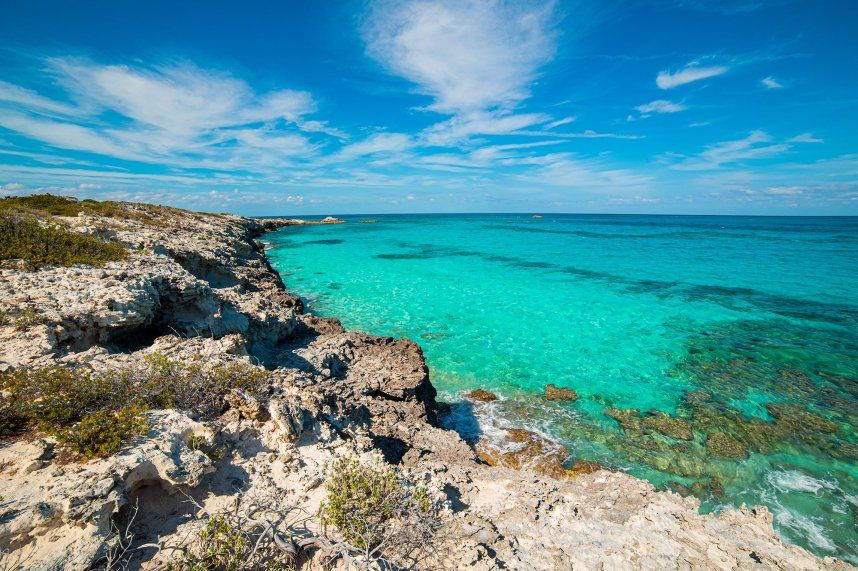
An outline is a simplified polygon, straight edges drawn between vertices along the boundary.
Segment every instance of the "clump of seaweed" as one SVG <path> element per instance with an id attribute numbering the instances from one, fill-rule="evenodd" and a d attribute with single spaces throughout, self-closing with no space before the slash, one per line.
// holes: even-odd
<path id="1" fill-rule="evenodd" d="M 747 458 L 748 454 L 748 450 L 742 443 L 732 438 L 721 432 L 713 432 L 707 436 L 706 443 L 706 448 L 709 453 L 717 457 L 731 459 Z"/>
<path id="2" fill-rule="evenodd" d="M 622 409 L 610 408 L 603 411 L 606 415 L 618 421 L 624 430 L 635 431 L 642 431 L 647 433 L 656 432 L 669 437 L 680 440 L 693 440 L 692 424 L 686 419 L 658 411 L 650 411 L 642 415 L 639 411 L 632 409 Z"/>
<path id="3" fill-rule="evenodd" d="M 551 401 L 558 401 L 573 402 L 579 399 L 579 396 L 575 390 L 567 387 L 559 387 L 553 384 L 547 384 L 544 388 L 544 399 Z"/>

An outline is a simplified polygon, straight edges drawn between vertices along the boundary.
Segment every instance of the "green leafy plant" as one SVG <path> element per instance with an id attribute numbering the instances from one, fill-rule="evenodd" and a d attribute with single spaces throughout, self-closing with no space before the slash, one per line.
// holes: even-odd
<path id="1" fill-rule="evenodd" d="M 219 445 L 215 443 L 210 443 L 204 436 L 192 434 L 187 439 L 187 446 L 192 450 L 197 450 L 202 452 L 211 459 L 217 461 L 225 457 L 230 448 L 228 444 L 224 443 Z"/>
<path id="2" fill-rule="evenodd" d="M 33 214 L 43 216 L 47 215 L 62 216 L 77 216 L 82 213 L 90 215 L 129 220 L 137 220 L 148 223 L 153 223 L 152 213 L 160 211 L 162 207 L 152 205 L 141 205 L 112 201 L 98 201 L 90 199 L 78 200 L 74 198 L 49 194 L 38 194 L 27 196 L 0 198 L 0 211 Z M 169 209 L 163 207 L 165 211 Z"/>
<path id="3" fill-rule="evenodd" d="M 145 433 L 149 428 L 149 424 L 144 413 L 147 407 L 141 405 L 127 405 L 115 411 L 103 409 L 87 415 L 79 422 L 58 431 L 57 436 L 58 441 L 69 446 L 85 460 L 110 455 L 119 451 L 123 444 L 132 436 Z"/>
<path id="4" fill-rule="evenodd" d="M 20 369 L 0 375 L 0 437 L 8 437 L 32 428 L 50 434 L 86 459 L 115 453 L 130 437 L 146 430 L 144 411 L 149 408 L 178 408 L 189 411 L 202 418 L 213 418 L 222 412 L 225 395 L 235 387 L 259 397 L 265 396 L 268 384 L 265 372 L 247 364 L 234 364 L 205 368 L 198 364 L 184 364 L 156 354 L 139 364 L 123 369 L 101 373 L 58 366 Z M 229 449 L 223 447 L 207 446 L 196 440 L 188 444 L 199 445 L 204 452 L 215 460 L 222 458 Z"/>
<path id="5" fill-rule="evenodd" d="M 132 373 L 137 379 L 136 384 L 147 394 L 154 405 L 194 411 L 201 419 L 215 418 L 223 411 L 224 397 L 233 389 L 241 390 L 256 398 L 265 397 L 268 387 L 266 372 L 247 364 L 236 363 L 205 368 L 197 363 L 186 364 L 170 359 L 158 352 L 146 357 L 140 366 Z"/>
<path id="6" fill-rule="evenodd" d="M 17 315 L 14 321 L 14 326 L 16 330 L 22 331 L 28 329 L 33 326 L 44 322 L 44 318 L 36 311 L 32 309 L 27 308 L 20 311 Z"/>
<path id="7" fill-rule="evenodd" d="M 75 264 L 102 265 L 109 261 L 122 259 L 128 254 L 125 246 L 120 243 L 106 241 L 100 238 L 71 231 L 56 224 L 42 224 L 32 219 L 0 212 L 0 260 L 8 260 L 21 259 L 30 270 L 51 265 L 70 266 Z"/>
<path id="8" fill-rule="evenodd" d="M 374 467 L 362 464 L 358 460 L 342 457 L 333 462 L 328 468 L 326 484 L 327 497 L 320 508 L 322 526 L 335 528 L 345 543 L 368 560 L 398 560 L 398 566 L 404 566 L 404 561 L 418 557 L 432 544 L 435 533 L 440 525 L 437 513 L 425 490 L 410 484 L 389 467 Z"/>
<path id="9" fill-rule="evenodd" d="M 187 547 L 183 556 L 170 564 L 169 571 L 248 571 L 252 570 L 277 571 L 285 571 L 293 569 L 270 542 L 260 542 L 250 533 L 242 529 L 233 519 L 223 515 L 218 515 L 211 518 Z"/>

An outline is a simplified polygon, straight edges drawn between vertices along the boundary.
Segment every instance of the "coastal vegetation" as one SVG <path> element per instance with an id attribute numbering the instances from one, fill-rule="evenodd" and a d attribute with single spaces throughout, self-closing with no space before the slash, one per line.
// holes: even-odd
<path id="1" fill-rule="evenodd" d="M 149 226 L 162 227 L 181 216 L 188 215 L 205 217 L 218 216 L 213 214 L 191 213 L 171 207 L 109 201 L 81 200 L 48 194 L 38 194 L 28 196 L 0 198 L 0 260 L 22 260 L 27 269 L 35 269 L 47 266 L 67 266 L 81 264 L 101 266 L 110 261 L 122 260 L 127 254 L 127 249 L 122 243 L 71 230 L 61 217 L 72 217 L 84 215 L 124 222 L 142 223 Z"/>
<path id="2" fill-rule="evenodd" d="M 188 545 L 183 546 L 185 552 L 168 566 L 168 571 L 241 571 L 245 570 L 288 571 L 293 569 L 294 559 L 284 555 L 271 540 L 265 541 L 265 532 L 261 535 L 241 526 L 238 518 L 231 514 L 219 514 L 210 518 L 198 533 L 191 538 Z"/>
<path id="3" fill-rule="evenodd" d="M 148 428 L 145 412 L 151 408 L 174 408 L 191 412 L 199 418 L 208 419 L 219 415 L 224 410 L 224 398 L 231 390 L 239 390 L 251 395 L 261 395 L 267 386 L 266 373 L 252 366 L 243 364 L 221 365 L 207 368 L 195 363 L 181 363 L 156 353 L 149 356 L 136 365 L 107 372 L 74 369 L 57 365 L 43 368 L 22 368 L 0 375 L 0 437 L 9 437 L 31 430 L 51 435 L 85 461 L 117 452 L 132 437 L 146 432 Z"/>
<path id="4" fill-rule="evenodd" d="M 122 260 L 127 254 L 125 246 L 120 243 L 107 241 L 97 237 L 71 231 L 54 222 L 46 221 L 42 224 L 19 213 L 13 213 L 0 209 L 0 260 L 22 260 L 27 268 L 32 269 L 53 265 L 70 266 L 75 264 L 102 265 L 109 261 Z"/>
<path id="5" fill-rule="evenodd" d="M 72 217 L 82 215 L 140 222 L 148 225 L 162 226 L 170 219 L 183 215 L 204 216 L 217 216 L 212 214 L 200 213 L 193 213 L 172 207 L 115 201 L 98 201 L 90 199 L 80 199 L 44 193 L 25 196 L 0 198 L 0 213 L 8 214 L 12 213 L 43 217 L 48 216 Z"/>
<path id="6" fill-rule="evenodd" d="M 355 458 L 340 457 L 329 466 L 326 484 L 327 498 L 320 506 L 321 523 L 325 527 L 331 527 L 337 531 L 348 551 L 353 551 L 361 555 L 364 561 L 385 561 L 392 558 L 399 561 L 397 567 L 403 568 L 403 561 L 419 561 L 430 551 L 440 524 L 437 513 L 425 489 L 416 486 L 402 478 L 390 467 L 379 468 L 363 464 Z"/>

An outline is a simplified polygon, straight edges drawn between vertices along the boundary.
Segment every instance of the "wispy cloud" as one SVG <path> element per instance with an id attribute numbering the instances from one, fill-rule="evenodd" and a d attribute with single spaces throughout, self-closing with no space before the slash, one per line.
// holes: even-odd
<path id="1" fill-rule="evenodd" d="M 781 83 L 774 78 L 770 76 L 761 79 L 761 84 L 765 87 L 769 89 L 780 89 L 785 87 Z"/>
<path id="2" fill-rule="evenodd" d="M 423 143 L 432 146 L 453 146 L 475 135 L 505 135 L 515 133 L 532 126 L 543 124 L 551 118 L 543 113 L 532 113 L 518 114 L 501 110 L 473 111 L 456 115 L 448 120 L 434 124 L 423 132 L 422 137 Z"/>
<path id="3" fill-rule="evenodd" d="M 637 106 L 636 110 L 640 112 L 645 117 L 654 114 L 667 114 L 674 113 L 686 110 L 686 106 L 666 100 L 656 100 L 649 103 Z"/>
<path id="4" fill-rule="evenodd" d="M 378 133 L 370 136 L 363 140 L 346 146 L 336 155 L 335 159 L 346 160 L 358 157 L 382 153 L 401 152 L 413 146 L 414 144 L 412 137 L 406 134 L 398 133 Z"/>
<path id="5" fill-rule="evenodd" d="M 705 148 L 699 155 L 692 157 L 686 157 L 671 167 L 676 170 L 709 170 L 721 168 L 722 166 L 737 163 L 741 161 L 768 158 L 784 153 L 789 150 L 789 145 L 785 143 L 774 143 L 770 135 L 763 131 L 757 130 L 751 132 L 748 136 L 742 139 L 715 143 Z"/>
<path id="6" fill-rule="evenodd" d="M 698 62 L 693 62 L 676 72 L 664 71 L 659 72 L 656 78 L 656 83 L 658 87 L 664 90 L 671 89 L 681 85 L 721 75 L 728 72 L 729 68 L 725 66 L 700 66 Z"/>
<path id="7" fill-rule="evenodd" d="M 369 54 L 392 72 L 416 84 L 418 92 L 433 97 L 429 109 L 449 114 L 512 107 L 529 96 L 531 83 L 537 78 L 539 68 L 553 57 L 556 47 L 554 3 L 549 1 L 510 2 L 506 1 L 485 2 L 478 0 L 380 0 L 372 4 L 363 33 Z"/>
<path id="8" fill-rule="evenodd" d="M 567 117 L 553 121 L 545 125 L 544 128 L 548 130 L 553 129 L 557 127 L 571 123 L 577 120 L 577 117 L 571 116 L 572 117 Z"/>
<path id="9" fill-rule="evenodd" d="M 791 138 L 786 142 L 795 143 L 823 143 L 825 139 L 815 137 L 812 133 L 806 132 Z"/>
<path id="10" fill-rule="evenodd" d="M 34 91 L 3 81 L 0 81 L 0 103 L 30 110 L 62 115 L 71 115 L 79 113 L 80 109 L 73 105 L 67 103 L 55 101 L 40 95 Z"/>
<path id="11" fill-rule="evenodd" d="M 567 188 L 572 188 L 590 192 L 641 193 L 647 190 L 652 180 L 650 176 L 627 169 L 615 168 L 603 159 L 594 159 L 582 158 L 569 153 L 556 153 L 533 159 L 541 165 L 535 173 L 522 176 L 523 180 Z"/>
<path id="12" fill-rule="evenodd" d="M 120 159 L 181 167 L 229 169 L 273 167 L 291 158 L 310 156 L 315 148 L 304 133 L 327 133 L 335 137 L 343 134 L 330 131 L 323 122 L 305 118 L 316 110 L 315 102 L 308 92 L 285 89 L 258 94 L 245 81 L 224 72 L 203 69 L 188 63 L 153 66 L 104 65 L 80 58 L 52 58 L 45 61 L 51 76 L 74 104 L 54 100 L 29 89 L 4 82 L 0 83 L 0 126 L 56 148 L 87 152 Z"/>

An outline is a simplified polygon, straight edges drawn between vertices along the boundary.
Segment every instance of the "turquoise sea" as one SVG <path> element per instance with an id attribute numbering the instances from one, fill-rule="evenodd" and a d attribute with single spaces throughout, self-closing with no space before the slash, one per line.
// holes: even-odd
<path id="1" fill-rule="evenodd" d="M 417 340 L 424 349 L 440 398 L 453 406 L 448 422 L 469 438 L 509 426 L 533 429 L 565 444 L 574 458 L 592 459 L 647 479 L 659 487 L 692 488 L 707 511 L 743 504 L 766 504 L 775 515 L 775 527 L 787 538 L 822 555 L 834 555 L 858 562 L 858 218 L 563 215 L 521 215 L 406 215 L 347 218 L 343 225 L 289 227 L 268 236 L 270 258 L 290 290 L 302 296 L 315 314 L 338 316 L 348 328 Z M 573 388 L 581 397 L 574 403 L 547 402 L 541 395 L 547 383 Z M 482 387 L 502 397 L 494 403 L 470 405 L 461 393 Z M 693 429 L 680 435 L 664 428 L 663 420 Z"/>

